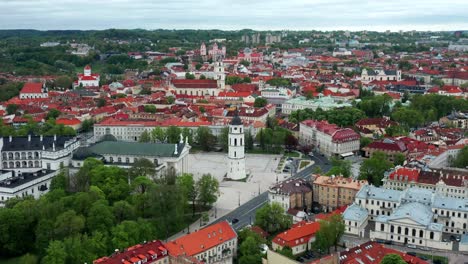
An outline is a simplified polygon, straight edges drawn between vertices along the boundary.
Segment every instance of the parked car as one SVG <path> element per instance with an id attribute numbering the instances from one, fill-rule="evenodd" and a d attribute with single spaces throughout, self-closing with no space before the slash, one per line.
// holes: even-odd
<path id="1" fill-rule="evenodd" d="M 416 249 L 417 248 L 416 245 L 410 244 L 408 244 L 407 247 L 409 248 Z"/>
<path id="2" fill-rule="evenodd" d="M 407 254 L 413 256 L 417 256 L 417 253 L 415 252 L 407 252 Z"/>
<path id="3" fill-rule="evenodd" d="M 421 247 L 418 249 L 425 251 L 430 251 L 430 248 L 426 247 Z"/>
<path id="4" fill-rule="evenodd" d="M 450 236 L 450 241 L 456 241 L 456 237 L 453 235 Z"/>
<path id="5" fill-rule="evenodd" d="M 235 224 L 239 222 L 239 219 L 235 218 L 234 217 L 231 221 L 232 224 Z"/>

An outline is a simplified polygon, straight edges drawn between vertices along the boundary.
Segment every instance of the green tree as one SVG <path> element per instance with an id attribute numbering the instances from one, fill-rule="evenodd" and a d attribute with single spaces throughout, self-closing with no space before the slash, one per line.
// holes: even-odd
<path id="1" fill-rule="evenodd" d="M 166 134 L 164 129 L 158 126 L 159 127 L 155 127 L 151 132 L 151 137 L 152 141 L 157 143 L 161 143 L 165 142 L 166 138 Z"/>
<path id="2" fill-rule="evenodd" d="M 156 172 L 155 168 L 155 164 L 151 161 L 145 158 L 140 158 L 135 160 L 132 166 L 129 170 L 128 172 L 131 178 L 134 179 L 139 176 L 152 177 L 154 176 Z"/>
<path id="3" fill-rule="evenodd" d="M 106 104 L 107 103 L 105 99 L 103 98 L 98 98 L 96 106 L 100 108 L 100 107 L 104 107 Z"/>
<path id="4" fill-rule="evenodd" d="M 294 259 L 294 256 L 292 250 L 289 246 L 285 246 L 282 248 L 283 249 L 276 251 L 280 254 L 291 259 Z"/>
<path id="5" fill-rule="evenodd" d="M 74 210 L 69 210 L 64 212 L 58 216 L 55 222 L 54 229 L 56 238 L 61 239 L 66 238 L 64 237 L 75 235 L 80 233 L 83 229 L 85 225 L 85 219 L 82 215 L 77 215 Z"/>
<path id="6" fill-rule="evenodd" d="M 292 223 L 292 220 L 290 216 L 286 215 L 283 208 L 279 203 L 274 202 L 272 203 L 268 203 L 259 209 L 256 213 L 255 225 L 259 226 L 266 231 L 270 233 L 273 233 L 284 230 L 290 227 Z"/>
<path id="7" fill-rule="evenodd" d="M 464 146 L 458 153 L 453 161 L 452 160 L 451 166 L 457 167 L 460 168 L 467 168 L 468 166 L 468 146 Z"/>
<path id="8" fill-rule="evenodd" d="M 404 107 L 402 107 L 397 109 L 392 113 L 392 119 L 409 128 L 412 128 L 417 127 L 423 124 L 424 122 L 424 118 L 420 111 Z"/>
<path id="9" fill-rule="evenodd" d="M 167 128 L 166 133 L 167 139 L 167 143 L 174 144 L 179 143 L 180 139 L 181 130 L 179 127 L 173 126 L 169 126 L 171 127 Z"/>
<path id="10" fill-rule="evenodd" d="M 340 214 L 334 214 L 328 218 L 327 221 L 328 221 L 330 226 L 330 231 L 332 231 L 332 245 L 334 245 L 335 249 L 335 251 L 337 251 L 337 247 L 340 241 L 342 236 L 344 235 L 345 229 L 345 225 L 343 220 L 343 216 Z"/>
<path id="11" fill-rule="evenodd" d="M 173 104 L 175 101 L 175 97 L 171 96 L 168 96 L 166 99 L 167 103 L 169 104 Z"/>
<path id="12" fill-rule="evenodd" d="M 205 151 L 210 151 L 213 146 L 215 142 L 215 138 L 213 134 L 211 132 L 210 128 L 205 126 L 201 126 L 197 129 L 196 134 L 196 140 L 199 146 Z"/>
<path id="13" fill-rule="evenodd" d="M 351 176 L 351 162 L 348 160 L 344 160 L 334 157 L 332 157 L 331 160 L 332 167 L 331 168 L 327 174 L 328 175 L 342 175 L 342 176 L 347 178 Z"/>
<path id="14" fill-rule="evenodd" d="M 246 150 L 253 150 L 254 146 L 254 139 L 252 134 L 251 133 L 250 129 L 245 132 L 245 146 Z"/>
<path id="15" fill-rule="evenodd" d="M 380 186 L 382 184 L 382 180 L 386 171 L 393 167 L 393 164 L 387 159 L 387 155 L 385 153 L 377 151 L 372 154 L 372 156 L 363 162 L 360 168 L 360 179 L 363 179 L 376 186 Z"/>
<path id="16" fill-rule="evenodd" d="M 188 72 L 186 72 L 185 77 L 187 79 L 195 79 L 195 75 L 192 74 Z"/>
<path id="17" fill-rule="evenodd" d="M 400 255 L 396 254 L 388 254 L 384 256 L 384 257 L 380 262 L 380 264 L 406 264 L 406 263 Z"/>
<path id="18" fill-rule="evenodd" d="M 192 206 L 192 216 L 196 215 L 195 214 L 196 208 L 196 203 L 198 196 L 199 193 L 197 184 L 196 184 L 192 174 L 189 174 L 185 173 L 177 177 L 177 183 L 181 188 L 187 200 L 191 202 Z"/>
<path id="19" fill-rule="evenodd" d="M 16 111 L 17 113 L 19 107 L 17 106 L 19 105 L 13 104 L 8 104 L 6 108 L 6 111 L 8 115 L 16 114 Z"/>
<path id="20" fill-rule="evenodd" d="M 201 205 L 205 206 L 209 205 L 210 206 L 216 202 L 219 194 L 219 183 L 217 179 L 213 177 L 209 174 L 205 174 L 197 181 L 198 197 L 198 201 Z"/>
<path id="21" fill-rule="evenodd" d="M 55 86 L 58 87 L 66 89 L 70 89 L 72 86 L 73 80 L 69 77 L 64 75 L 57 78 L 54 82 Z"/>
<path id="22" fill-rule="evenodd" d="M 250 66 L 250 62 L 249 62 L 245 60 L 242 60 L 238 63 L 244 65 L 246 67 Z"/>
<path id="23" fill-rule="evenodd" d="M 140 136 L 139 141 L 139 142 L 144 143 L 152 142 L 151 141 L 151 136 L 149 132 L 145 130 L 145 132 L 144 130 Z"/>
<path id="24" fill-rule="evenodd" d="M 257 97 L 254 102 L 254 107 L 262 107 L 266 106 L 268 102 L 267 101 L 266 99 L 261 97 Z"/>
<path id="25" fill-rule="evenodd" d="M 401 153 L 397 153 L 394 158 L 394 163 L 392 164 L 396 165 L 394 166 L 403 165 L 406 159 L 405 155 L 404 155 Z"/>
<path id="26" fill-rule="evenodd" d="M 229 141 L 229 128 L 228 126 L 221 128 L 221 132 L 219 136 L 218 137 L 219 144 L 220 144 L 224 152 L 226 152 L 228 151 Z"/>
<path id="27" fill-rule="evenodd" d="M 240 245 L 239 253 L 240 253 L 239 263 L 243 263 L 247 264 L 254 263 L 261 263 L 262 255 L 261 257 L 260 249 L 260 245 L 254 237 L 250 236 L 243 241 Z"/>
<path id="28" fill-rule="evenodd" d="M 404 136 L 408 135 L 408 131 L 402 126 L 399 126 L 393 125 L 391 126 L 390 126 L 385 129 L 385 134 L 386 132 L 387 136 L 393 137 L 400 136 Z"/>
<path id="29" fill-rule="evenodd" d="M 113 206 L 113 212 L 116 223 L 120 223 L 125 220 L 134 220 L 135 214 L 135 212 L 133 206 L 126 201 L 117 201 Z"/>
<path id="30" fill-rule="evenodd" d="M 35 264 L 39 263 L 39 260 L 37 256 L 29 253 L 28 253 L 24 255 L 19 259 L 19 263 L 24 264 Z"/>
<path id="31" fill-rule="evenodd" d="M 67 254 L 64 243 L 61 241 L 52 241 L 49 245 L 46 251 L 47 251 L 47 255 L 42 259 L 41 263 L 46 264 L 61 264 L 66 263 Z"/>
<path id="32" fill-rule="evenodd" d="M 360 140 L 360 147 L 361 149 L 365 147 L 371 143 L 372 143 L 372 139 L 367 137 L 361 137 Z"/>
<path id="33" fill-rule="evenodd" d="M 148 113 L 156 113 L 157 110 L 155 105 L 144 105 L 144 111 Z"/>
<path id="34" fill-rule="evenodd" d="M 94 231 L 99 231 L 103 233 L 108 233 L 109 228 L 113 226 L 115 221 L 113 212 L 112 211 L 112 207 L 109 206 L 105 200 L 101 200 L 94 203 L 89 210 L 88 215 L 86 219 L 86 227 L 90 233 Z"/>
<path id="35" fill-rule="evenodd" d="M 56 119 L 60 116 L 61 112 L 59 110 L 52 108 L 53 109 L 49 109 L 49 111 L 46 117 L 46 119 Z"/>

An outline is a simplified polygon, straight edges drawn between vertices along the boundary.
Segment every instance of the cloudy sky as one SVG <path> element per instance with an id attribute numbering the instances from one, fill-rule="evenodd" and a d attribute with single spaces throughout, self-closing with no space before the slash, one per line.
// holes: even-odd
<path id="1" fill-rule="evenodd" d="M 0 0 L 0 29 L 82 29 L 133 28 L 156 29 L 160 28 L 171 29 L 221 29 L 232 30 L 248 28 L 260 30 L 277 29 L 299 30 L 303 29 L 332 30 L 342 29 L 351 30 L 373 30 L 384 31 L 388 29 L 393 31 L 402 30 L 468 30 L 468 0 L 306 0 L 140 0 Z"/>

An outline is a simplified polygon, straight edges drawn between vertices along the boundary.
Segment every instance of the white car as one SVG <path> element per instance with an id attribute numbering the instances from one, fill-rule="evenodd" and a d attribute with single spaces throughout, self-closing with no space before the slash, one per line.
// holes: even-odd
<path id="1" fill-rule="evenodd" d="M 267 245 L 266 244 L 262 244 L 261 243 L 260 248 L 262 254 L 266 254 L 269 249 Z"/>

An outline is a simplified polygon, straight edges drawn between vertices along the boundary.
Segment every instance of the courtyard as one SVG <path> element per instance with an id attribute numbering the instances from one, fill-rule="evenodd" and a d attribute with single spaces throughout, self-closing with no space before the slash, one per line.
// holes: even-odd
<path id="1" fill-rule="evenodd" d="M 189 163 L 190 171 L 194 176 L 195 179 L 199 179 L 203 174 L 209 173 L 219 181 L 220 185 L 220 196 L 216 204 L 217 217 L 222 216 L 261 193 L 267 190 L 271 185 L 275 184 L 277 179 L 280 181 L 286 179 L 290 174 L 278 174 L 274 172 L 277 167 L 282 155 L 246 154 L 246 173 L 250 176 L 244 181 L 224 181 L 224 177 L 227 171 L 227 155 L 224 153 L 203 152 L 189 155 Z"/>

